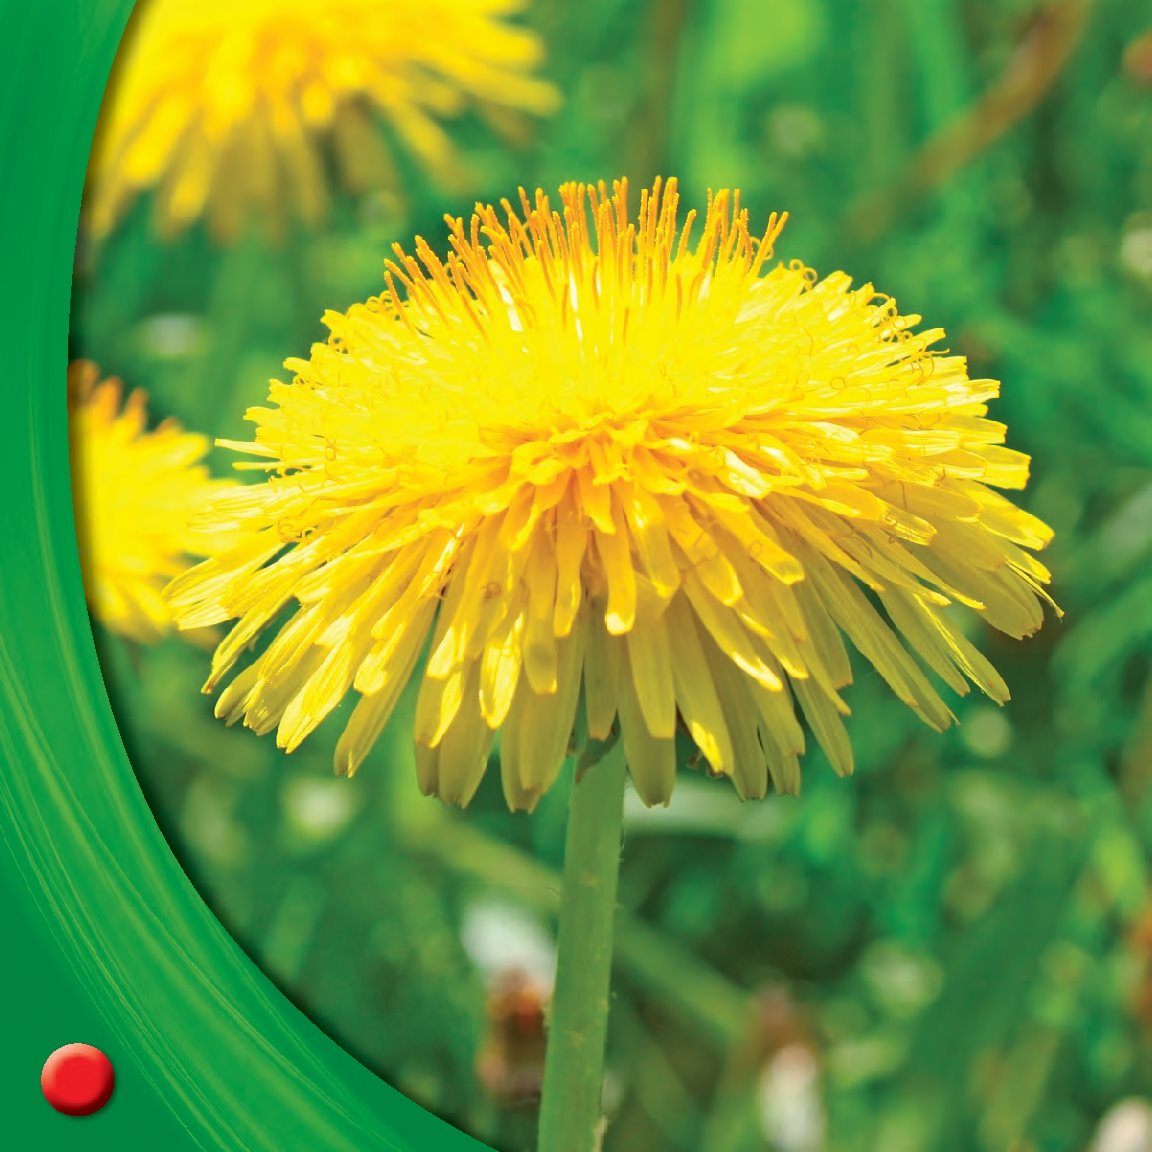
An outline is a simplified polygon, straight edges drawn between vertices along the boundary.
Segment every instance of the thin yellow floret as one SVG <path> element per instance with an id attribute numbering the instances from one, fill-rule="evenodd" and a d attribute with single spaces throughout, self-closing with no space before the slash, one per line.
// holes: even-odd
<path id="1" fill-rule="evenodd" d="M 272 382 L 267 406 L 250 409 L 254 441 L 230 444 L 268 477 L 215 503 L 204 522 L 244 534 L 243 545 L 176 580 L 169 597 L 185 625 L 237 621 L 215 656 L 208 691 L 221 684 L 286 604 L 295 615 L 222 693 L 216 711 L 296 748 L 348 694 L 358 697 L 337 749 L 337 770 L 351 773 L 366 757 L 410 678 L 421 667 L 415 736 L 421 787 L 464 804 L 479 785 L 498 732 L 503 787 L 510 806 L 530 809 L 554 781 L 568 750 L 578 710 L 594 740 L 620 732 L 636 790 L 647 803 L 667 802 L 675 782 L 677 728 L 685 729 L 713 772 L 729 776 L 743 797 L 798 790 L 807 725 L 842 774 L 853 768 L 841 690 L 851 681 L 847 638 L 911 708 L 938 729 L 954 719 L 921 665 L 962 694 L 971 680 L 996 701 L 1008 699 L 1006 685 L 960 630 L 952 605 L 962 604 L 1017 638 L 1040 628 L 1048 573 L 1030 553 L 1048 542 L 1050 529 L 992 489 L 1024 487 L 1029 459 L 1004 445 L 1005 426 L 985 418 L 997 382 L 968 379 L 963 358 L 931 350 L 943 334 L 897 312 L 893 301 L 837 272 L 821 280 L 801 264 L 767 266 L 785 219 L 776 216 L 754 237 L 737 193 L 719 192 L 680 221 L 675 182 L 642 193 L 638 215 L 628 213 L 626 186 L 565 185 L 557 210 L 543 193 L 451 220 L 446 259 L 418 239 L 414 255 L 397 248 L 381 296 L 325 319 L 332 336 L 305 360 L 288 360 L 292 382 Z"/>

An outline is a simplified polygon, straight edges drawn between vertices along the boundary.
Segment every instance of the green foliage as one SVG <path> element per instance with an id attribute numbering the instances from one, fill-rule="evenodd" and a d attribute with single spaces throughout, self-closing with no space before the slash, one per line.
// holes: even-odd
<path id="1" fill-rule="evenodd" d="M 243 436 L 243 409 L 263 399 L 267 379 L 324 335 L 319 316 L 377 292 L 391 242 L 443 238 L 442 213 L 560 180 L 679 174 L 690 202 L 717 185 L 739 184 L 755 220 L 783 207 L 793 214 L 779 254 L 870 281 L 946 330 L 974 373 L 1004 380 L 994 414 L 1035 461 L 1025 504 L 1057 529 L 1049 560 L 1066 618 L 1024 644 L 978 636 L 1014 691 L 1004 711 L 972 696 L 953 703 L 962 725 L 942 738 L 925 730 L 867 674 L 849 690 L 858 775 L 842 782 L 816 753 L 807 759 L 804 797 L 741 806 L 727 787 L 687 769 L 669 811 L 629 810 L 610 1058 L 608 1151 L 1080 1152 L 1108 1107 L 1152 1082 L 1149 945 L 1132 927 L 1147 912 L 1152 806 L 1152 89 L 1121 61 L 1147 24 L 1135 4 L 972 0 L 787 0 L 538 0 L 533 18 L 549 42 L 549 72 L 565 92 L 565 108 L 520 148 L 503 147 L 477 124 L 457 133 L 475 179 L 469 194 L 450 201 L 412 172 L 405 194 L 340 203 L 331 227 L 270 250 L 253 240 L 224 252 L 198 233 L 161 248 L 141 205 L 100 253 L 81 252 L 74 319 L 74 350 L 150 393 L 153 410 L 216 436 Z M 492 1040 L 483 970 L 460 932 L 467 909 L 494 893 L 551 927 L 566 808 L 563 782 L 531 818 L 507 815 L 492 780 L 463 817 L 417 795 L 402 715 L 354 782 L 330 779 L 330 754 L 345 708 L 290 760 L 252 733 L 223 729 L 199 692 L 208 656 L 176 639 L 139 652 L 103 637 L 100 646 L 122 732 L 159 821 L 211 907 L 291 998 L 383 1077 L 507 1152 L 531 1147 L 532 1103 L 492 1097 L 476 1070 Z M 814 1054 L 825 1141 L 787 1143 L 787 1126 L 761 1122 L 774 1059 L 803 1048 Z M 1067 63 L 1016 107 L 981 102 L 1007 78 L 1026 89 L 1060 25 L 1087 13 Z M 941 164 L 930 143 L 943 135 L 953 143 Z"/>

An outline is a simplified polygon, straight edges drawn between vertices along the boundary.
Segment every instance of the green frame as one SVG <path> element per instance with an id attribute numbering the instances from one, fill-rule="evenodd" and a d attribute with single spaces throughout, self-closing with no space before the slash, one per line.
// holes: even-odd
<path id="1" fill-rule="evenodd" d="M 0 24 L 7 57 L 0 79 L 0 242 L 5 409 L 0 425 L 0 764 L 0 895 L 7 929 L 3 955 L 7 1009 L 0 1063 L 10 1147 L 44 1149 L 213 1148 L 278 1152 L 465 1151 L 484 1147 L 427 1112 L 372 1075 L 306 1018 L 266 979 L 224 930 L 189 882 L 159 830 L 130 766 L 107 699 L 84 604 L 72 516 L 64 384 L 73 257 L 83 179 L 99 104 L 133 0 L 0 0 Z M 110 1055 L 117 1073 L 117 1092 L 103 1112 L 79 1120 L 54 1113 L 40 1094 L 39 1071 L 53 1049 L 76 1040 L 94 1044 Z"/>

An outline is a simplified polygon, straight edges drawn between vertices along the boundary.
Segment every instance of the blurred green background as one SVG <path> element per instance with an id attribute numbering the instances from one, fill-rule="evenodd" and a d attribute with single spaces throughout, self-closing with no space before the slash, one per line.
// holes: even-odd
<path id="1" fill-rule="evenodd" d="M 926 729 L 868 673 L 849 690 L 858 774 L 839 781 L 817 751 L 806 759 L 803 797 L 740 805 L 729 786 L 686 769 L 669 811 L 629 806 L 609 1057 L 607 1152 L 1145 1152 L 1152 1147 L 1152 660 L 1152 11 L 1129 0 L 872 0 L 538 0 L 526 20 L 543 35 L 563 111 L 511 145 L 466 118 L 450 128 L 472 174 L 468 195 L 447 197 L 409 165 L 404 187 L 339 201 L 328 227 L 268 248 L 257 237 L 216 249 L 199 229 L 165 247 L 153 241 L 145 200 L 100 252 L 79 251 L 72 349 L 150 393 L 152 411 L 216 436 L 244 436 L 243 409 L 263 399 L 267 380 L 324 334 L 319 315 L 378 293 L 390 244 L 421 234 L 443 248 L 442 213 L 562 180 L 679 175 L 686 203 L 701 203 L 708 187 L 740 186 L 755 223 L 777 208 L 792 214 L 777 254 L 874 284 L 949 333 L 948 345 L 1005 386 L 993 413 L 1035 462 L 1023 504 L 1054 526 L 1055 593 L 1068 615 L 1025 643 L 979 636 L 1014 692 L 1003 711 L 975 696 L 951 702 L 962 726 L 941 737 Z M 119 726 L 160 824 L 211 908 L 291 999 L 384 1079 L 504 1152 L 530 1150 L 567 797 L 563 781 L 531 818 L 506 813 L 494 773 L 464 815 L 418 796 L 402 714 L 354 782 L 331 778 L 331 753 L 346 707 L 291 759 L 245 730 L 225 730 L 200 692 L 208 655 L 176 638 L 143 650 L 97 635 Z"/>

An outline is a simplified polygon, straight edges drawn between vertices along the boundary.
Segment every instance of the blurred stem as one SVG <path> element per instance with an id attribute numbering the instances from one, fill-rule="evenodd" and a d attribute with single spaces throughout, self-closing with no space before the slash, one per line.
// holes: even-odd
<path id="1" fill-rule="evenodd" d="M 858 70 L 854 85 L 858 94 L 857 119 L 861 129 L 852 139 L 862 187 L 870 191 L 882 186 L 898 166 L 906 150 L 906 101 L 901 84 L 896 82 L 902 75 L 908 51 L 904 29 L 894 9 L 894 0 L 876 0 L 872 5 L 858 5 L 851 11 L 850 42 L 862 46 L 852 54 L 853 67 Z M 878 74 L 890 78 L 885 82 L 877 82 Z"/>
<path id="2" fill-rule="evenodd" d="M 243 354 L 250 341 L 262 282 L 267 274 L 267 259 L 264 247 L 255 229 L 249 227 L 236 241 L 220 251 L 215 264 L 207 311 L 210 344 L 207 356 L 189 361 L 190 382 L 185 394 L 197 398 L 197 413 L 184 413 L 191 423 L 215 435 L 231 434 L 234 430 L 220 414 L 231 412 L 234 390 Z"/>
<path id="3" fill-rule="evenodd" d="M 1081 38 L 1093 0 L 1055 0 L 1038 11 L 1002 73 L 973 104 L 946 123 L 928 139 L 890 186 L 863 197 L 850 209 L 840 231 L 858 241 L 874 242 L 916 202 L 935 192 L 1038 106 L 1060 75 Z"/>
<path id="4" fill-rule="evenodd" d="M 901 6 L 915 60 L 921 94 L 920 103 L 928 132 L 933 139 L 961 115 L 970 98 L 971 84 L 965 64 L 967 56 L 963 24 L 958 0 L 948 0 L 935 4 L 926 4 L 921 0 L 901 0 Z M 978 211 L 979 198 L 974 192 L 974 179 L 980 173 L 974 172 L 966 179 L 941 182 L 940 201 L 943 222 L 959 243 L 966 243 L 975 230 L 969 219 L 974 208 Z M 973 255 L 969 265 L 979 265 L 979 260 Z"/>
<path id="5" fill-rule="evenodd" d="M 690 14 L 691 0 L 650 0 L 647 22 L 647 67 L 642 70 L 646 80 L 633 120 L 629 167 L 637 188 L 649 186 L 657 175 L 667 177 L 671 160 L 670 146 L 681 40 Z"/>
<path id="6" fill-rule="evenodd" d="M 660 1042 L 653 1036 L 641 1014 L 623 997 L 613 1007 L 617 1025 L 623 1022 L 631 1036 L 632 1046 L 639 1054 L 629 1063 L 634 1072 L 633 1089 L 638 1103 L 656 1128 L 660 1130 L 670 1148 L 679 1148 L 689 1152 L 699 1152 L 696 1136 L 701 1123 L 700 1111 L 694 1098 L 692 1089 L 676 1069 Z"/>
<path id="7" fill-rule="evenodd" d="M 318 309 L 314 306 L 311 263 L 312 247 L 311 234 L 294 228 L 283 242 L 282 254 L 285 277 L 291 285 L 291 319 L 301 347 L 306 348 L 320 338 Z"/>
<path id="8" fill-rule="evenodd" d="M 1040 967 L 1032 992 L 1033 1009 L 1014 1046 L 1001 1054 L 996 1079 L 983 1094 L 984 1109 L 980 1125 L 986 1148 L 1024 1148 L 1028 1130 L 1050 1097 L 1050 1082 L 1071 1037 L 1081 1031 L 1085 1016 L 1070 1006 L 1089 1003 L 1090 986 L 1100 975 L 1100 958 L 1108 952 L 1108 919 L 1118 911 L 1098 876 L 1098 864 L 1090 854 L 1067 899 L 1065 911 L 1046 956 L 1058 955 L 1052 948 L 1063 948 L 1066 955 L 1083 957 L 1083 963 Z M 1046 1016 L 1036 1008 L 1055 996 L 1068 1005 L 1067 1014 L 1053 1022 L 1050 1009 Z"/>
<path id="9" fill-rule="evenodd" d="M 627 773 L 621 740 L 574 784 L 569 811 L 559 929 L 556 985 L 550 1016 L 540 1116 L 538 1152 L 594 1152 L 599 1147 L 602 1116 L 601 1101 L 610 993 L 613 930 L 620 863 L 624 789 Z"/>
<path id="10" fill-rule="evenodd" d="M 1131 811 L 1140 813 L 1152 782 L 1152 675 L 1146 681 L 1141 704 L 1132 733 L 1121 754 L 1118 790 Z"/>

